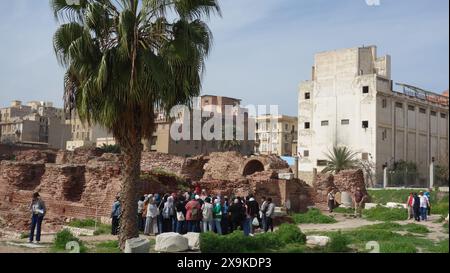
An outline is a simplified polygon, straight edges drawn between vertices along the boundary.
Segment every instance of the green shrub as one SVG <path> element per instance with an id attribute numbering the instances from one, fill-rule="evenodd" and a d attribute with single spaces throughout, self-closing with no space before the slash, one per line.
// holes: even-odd
<path id="1" fill-rule="evenodd" d="M 449 233 L 449 225 L 450 224 L 446 223 L 443 225 L 443 229 L 444 228 L 446 233 Z"/>
<path id="2" fill-rule="evenodd" d="M 402 225 L 399 224 L 394 222 L 385 222 L 383 223 L 365 226 L 360 229 L 365 230 L 381 230 L 390 231 L 403 230 Z"/>
<path id="3" fill-rule="evenodd" d="M 320 210 L 316 209 L 309 209 L 308 212 L 300 214 L 294 214 L 293 217 L 294 222 L 298 224 L 304 224 L 311 223 L 315 224 L 330 223 L 334 223 L 338 222 L 332 217 L 328 216 L 322 214 Z"/>
<path id="4" fill-rule="evenodd" d="M 66 251 L 66 247 L 67 243 L 72 242 L 76 242 L 79 244 L 80 248 L 80 253 L 83 253 L 87 251 L 87 249 L 84 245 L 82 241 L 73 235 L 69 230 L 65 229 L 56 234 L 55 239 L 54 237 L 53 245 L 52 249 L 57 252 L 64 251 Z"/>
<path id="5" fill-rule="evenodd" d="M 348 252 L 349 248 L 348 246 L 351 242 L 351 240 L 349 236 L 344 234 L 340 231 L 330 235 L 330 239 L 331 239 L 329 244 L 327 247 L 327 252 L 339 253 Z"/>
<path id="6" fill-rule="evenodd" d="M 252 237 L 248 236 L 244 236 L 243 232 L 237 231 L 231 234 L 223 236 L 212 233 L 202 233 L 200 236 L 202 253 L 266 253 L 283 249 L 287 245 L 291 244 L 291 247 L 287 250 L 292 251 L 292 245 L 297 245 L 298 247 L 306 242 L 306 237 L 296 225 L 283 224 L 273 233 L 267 233 L 257 234 Z"/>
<path id="7" fill-rule="evenodd" d="M 411 223 L 404 226 L 403 227 L 404 230 L 408 232 L 414 233 L 425 234 L 430 232 L 430 231 L 427 227 L 420 225 L 412 223 Z"/>
<path id="8" fill-rule="evenodd" d="M 284 224 L 280 226 L 279 226 L 278 230 L 276 230 L 275 234 L 277 238 L 281 241 L 282 244 L 289 244 L 293 243 L 304 244 L 306 241 L 306 235 L 302 233 L 299 227 L 295 225 L 289 224 Z"/>
<path id="9" fill-rule="evenodd" d="M 380 206 L 377 207 L 369 210 L 364 210 L 363 212 L 363 216 L 369 220 L 380 221 L 394 221 L 407 220 L 408 218 L 408 213 L 406 209 L 400 208 L 387 208 Z"/>

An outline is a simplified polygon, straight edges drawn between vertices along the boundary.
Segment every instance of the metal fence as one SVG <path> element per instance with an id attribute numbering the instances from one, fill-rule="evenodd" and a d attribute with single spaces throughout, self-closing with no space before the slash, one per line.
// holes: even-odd
<path id="1" fill-rule="evenodd" d="M 388 181 L 387 186 L 390 187 L 396 187 L 419 188 L 425 188 L 429 187 L 429 180 L 427 176 L 421 175 L 421 174 L 417 172 L 399 171 L 388 171 L 387 177 Z"/>

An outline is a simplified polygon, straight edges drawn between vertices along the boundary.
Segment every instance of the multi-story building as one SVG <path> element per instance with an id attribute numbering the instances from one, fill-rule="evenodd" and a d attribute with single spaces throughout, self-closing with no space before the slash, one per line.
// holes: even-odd
<path id="1" fill-rule="evenodd" d="M 26 144 L 31 145 L 46 146 L 51 148 L 64 149 L 67 140 L 70 138 L 70 127 L 65 124 L 65 117 L 63 109 L 53 107 L 53 104 L 49 102 L 30 102 L 23 106 L 21 101 L 13 101 L 10 107 L 0 109 L 0 114 L 1 142 L 5 143 Z"/>
<path id="2" fill-rule="evenodd" d="M 113 135 L 106 130 L 106 129 L 99 125 L 95 124 L 90 125 L 85 122 L 82 122 L 75 111 L 71 116 L 70 120 L 67 120 L 67 124 L 70 124 L 71 128 L 71 140 L 67 141 L 66 150 L 72 151 L 77 148 L 84 147 L 90 147 L 100 146 L 107 143 L 109 144 L 116 143 L 111 139 Z M 100 139 L 99 143 L 96 142 Z"/>
<path id="3" fill-rule="evenodd" d="M 236 116 L 241 113 L 244 117 L 244 140 L 233 141 L 232 147 L 226 145 L 220 140 L 213 139 L 207 141 L 202 134 L 199 140 L 194 138 L 194 120 L 193 112 L 189 112 L 190 118 L 189 128 L 190 134 L 190 139 L 175 140 L 171 135 L 171 127 L 173 123 L 167 119 L 164 115 L 159 115 L 155 122 L 156 126 L 153 138 L 147 143 L 145 143 L 146 150 L 182 156 L 193 156 L 201 154 L 208 154 L 212 152 L 217 152 L 227 150 L 235 150 L 247 155 L 253 154 L 255 141 L 249 137 L 249 119 L 247 111 L 240 106 L 242 100 L 231 98 L 218 96 L 204 95 L 199 99 L 198 104 L 194 107 L 194 111 L 200 111 L 199 115 L 205 116 L 205 113 L 215 113 L 233 116 L 233 124 L 236 125 Z M 209 118 L 201 118 L 201 128 Z M 225 120 L 221 120 L 223 125 L 225 124 Z"/>
<path id="4" fill-rule="evenodd" d="M 277 116 L 269 115 L 256 116 L 256 153 L 261 154 L 273 154 L 281 156 L 296 156 L 297 153 L 296 148 L 298 121 L 297 117 L 293 117 L 282 115 Z"/>
<path id="5" fill-rule="evenodd" d="M 448 160 L 449 142 L 448 118 L 449 110 L 448 98 L 413 86 L 394 84 L 391 78 L 391 56 L 378 57 L 376 46 L 352 48 L 319 53 L 315 55 L 315 62 L 312 72 L 312 79 L 301 83 L 299 89 L 299 120 L 298 147 L 300 156 L 299 173 L 307 178 L 315 167 L 319 172 L 326 164 L 326 155 L 333 146 L 346 146 L 358 153 L 359 159 L 373 162 L 372 179 L 380 186 L 383 182 L 383 169 L 401 160 L 412 162 L 416 164 L 422 184 L 426 185 L 431 162 Z M 401 91 L 393 91 L 400 86 Z"/>

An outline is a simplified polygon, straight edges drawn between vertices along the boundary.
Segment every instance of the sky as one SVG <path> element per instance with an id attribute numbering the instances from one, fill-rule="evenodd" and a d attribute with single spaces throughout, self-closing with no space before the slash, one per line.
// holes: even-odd
<path id="1" fill-rule="evenodd" d="M 208 22 L 214 35 L 214 47 L 207 61 L 202 94 L 241 98 L 244 105 L 250 104 L 279 105 L 279 113 L 297 116 L 298 85 L 301 81 L 310 79 L 315 52 L 367 45 L 378 45 L 378 55 L 390 54 L 392 58 L 392 76 L 394 81 L 412 84 L 431 91 L 441 92 L 449 88 L 449 0 L 379 0 L 380 5 L 367 5 L 378 0 L 219 0 L 223 14 L 222 18 L 214 17 Z M 33 100 L 52 101 L 58 106 L 62 106 L 64 70 L 57 63 L 52 46 L 52 37 L 58 25 L 51 13 L 48 0 L 0 0 L 0 107 L 9 105 L 10 101 L 17 99 L 25 102 Z"/>

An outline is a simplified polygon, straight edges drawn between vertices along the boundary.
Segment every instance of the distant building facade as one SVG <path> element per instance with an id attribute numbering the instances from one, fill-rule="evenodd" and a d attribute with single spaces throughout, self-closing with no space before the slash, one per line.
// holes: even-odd
<path id="1" fill-rule="evenodd" d="M 90 125 L 85 122 L 82 122 L 77 113 L 74 111 L 71 116 L 71 118 L 66 122 L 70 125 L 71 131 L 71 137 L 70 141 L 67 141 L 66 149 L 73 152 L 76 148 L 85 147 L 98 147 L 107 142 L 111 143 L 112 134 L 108 133 L 106 129 L 99 125 L 95 124 Z M 98 139 L 100 141 L 98 144 Z"/>
<path id="2" fill-rule="evenodd" d="M 269 115 L 263 115 L 256 118 L 256 143 L 255 152 L 258 154 L 266 154 L 264 155 L 272 154 L 282 156 L 297 156 L 297 148 L 298 121 L 297 117 L 293 117 L 282 115 L 277 116 Z"/>
<path id="3" fill-rule="evenodd" d="M 448 113 L 449 115 L 448 96 L 441 96 L 410 85 L 394 85 L 391 76 L 391 56 L 378 57 L 376 46 L 369 47 L 359 47 L 319 53 L 315 55 L 315 61 L 311 80 L 302 82 L 299 88 L 298 146 L 300 158 L 299 171 L 308 177 L 315 167 L 319 172 L 326 164 L 326 155 L 333 146 L 346 146 L 358 153 L 358 159 L 373 162 L 372 178 L 378 186 L 383 184 L 383 168 L 401 160 L 413 162 L 417 165 L 422 183 L 426 185 L 432 160 L 437 162 L 448 160 L 449 140 Z M 394 91 L 394 86 L 401 88 L 401 92 Z"/>
<path id="4" fill-rule="evenodd" d="M 249 126 L 250 120 L 245 108 L 241 108 L 241 100 L 233 98 L 219 96 L 205 95 L 199 98 L 199 101 L 195 108 L 200 109 L 203 115 L 211 113 L 227 114 L 233 117 L 235 123 L 237 114 L 241 114 L 245 116 L 244 123 L 244 139 L 233 142 L 232 147 L 226 144 L 221 140 L 212 139 L 207 141 L 202 134 L 201 138 L 196 140 L 194 137 L 193 126 L 194 124 L 192 111 L 190 114 L 190 122 L 189 126 L 190 136 L 189 140 L 174 140 L 170 131 L 173 123 L 163 115 L 159 115 L 155 121 L 155 131 L 151 140 L 145 143 L 146 150 L 151 151 L 176 155 L 181 156 L 193 156 L 203 154 L 208 154 L 214 152 L 233 150 L 237 151 L 245 155 L 251 155 L 254 151 L 255 140 L 249 137 Z M 209 118 L 203 118 L 201 122 L 202 127 Z"/>
<path id="5" fill-rule="evenodd" d="M 50 102 L 41 102 L 33 101 L 23 105 L 21 101 L 13 101 L 10 107 L 0 109 L 0 143 L 22 144 L 42 146 L 58 149 L 65 149 L 66 141 L 70 139 L 70 127 L 65 122 L 65 115 L 63 109 L 57 108 Z"/>

